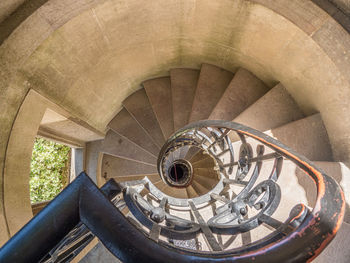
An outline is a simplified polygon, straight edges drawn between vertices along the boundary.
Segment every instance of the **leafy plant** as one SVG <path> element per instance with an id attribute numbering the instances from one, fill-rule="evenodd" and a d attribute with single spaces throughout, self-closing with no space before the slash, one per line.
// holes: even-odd
<path id="1" fill-rule="evenodd" d="M 30 197 L 32 203 L 51 200 L 67 185 L 69 175 L 70 147 L 40 138 L 36 138 L 33 149 L 31 162 L 30 185 Z"/>

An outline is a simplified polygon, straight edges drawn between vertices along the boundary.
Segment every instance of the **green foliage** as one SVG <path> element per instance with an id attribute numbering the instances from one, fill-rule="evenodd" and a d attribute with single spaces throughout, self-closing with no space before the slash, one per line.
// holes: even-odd
<path id="1" fill-rule="evenodd" d="M 68 181 L 69 171 L 70 147 L 46 140 L 42 138 L 37 138 L 34 145 L 32 155 L 30 179 L 30 197 L 32 203 L 51 200 L 65 187 Z"/>

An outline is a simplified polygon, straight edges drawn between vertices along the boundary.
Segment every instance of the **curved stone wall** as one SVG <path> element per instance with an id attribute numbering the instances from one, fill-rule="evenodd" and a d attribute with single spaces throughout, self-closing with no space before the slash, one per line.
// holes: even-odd
<path id="1" fill-rule="evenodd" d="M 350 120 L 348 115 L 350 94 L 350 35 L 327 14 L 310 1 L 265 0 L 241 1 L 226 0 L 210 1 L 181 0 L 144 2 L 139 0 L 92 1 L 88 0 L 49 0 L 21 24 L 0 47 L 0 72 L 1 80 L 0 115 L 2 120 L 0 132 L 0 167 L 2 171 L 5 159 L 11 158 L 11 148 L 7 148 L 12 126 L 22 102 L 29 89 L 35 90 L 100 131 L 104 130 L 106 125 L 120 108 L 122 100 L 137 89 L 140 82 L 146 79 L 167 74 L 168 68 L 181 67 L 197 67 L 204 62 L 215 64 L 232 71 L 241 66 L 250 70 L 271 86 L 280 80 L 307 114 L 320 111 L 328 131 L 336 160 L 350 160 Z M 2 214 L 1 228 L 8 229 L 11 234 L 20 226 L 21 222 L 12 227 Z M 4 174 L 0 182 L 6 194 L 6 185 L 3 180 L 12 180 Z M 6 195 L 1 203 L 11 210 L 10 202 Z M 6 240 L 8 234 L 1 239 Z"/>

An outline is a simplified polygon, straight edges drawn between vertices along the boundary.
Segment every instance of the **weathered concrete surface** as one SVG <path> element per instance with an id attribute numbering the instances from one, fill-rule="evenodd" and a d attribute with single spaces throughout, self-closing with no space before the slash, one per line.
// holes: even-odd
<path id="1" fill-rule="evenodd" d="M 4 201 L 8 227 L 11 235 L 15 234 L 32 216 L 32 212 L 29 191 L 29 179 L 31 155 L 36 134 L 42 118 L 45 112 L 47 105 L 45 101 L 34 93 L 29 93 L 18 114 L 14 126 L 13 126 L 7 149 L 7 154 L 5 162 L 4 176 Z"/>
<path id="2" fill-rule="evenodd" d="M 155 156 L 157 156 L 159 152 L 160 148 L 156 146 L 153 142 L 151 138 L 146 132 L 130 114 L 124 107 L 111 121 L 108 125 L 109 128 L 130 140 Z"/>
<path id="3" fill-rule="evenodd" d="M 253 104 L 236 117 L 233 121 L 243 124 L 249 127 L 263 131 L 269 130 L 297 120 L 305 117 L 299 107 L 283 86 L 282 84 L 278 84 Z"/>
<path id="4" fill-rule="evenodd" d="M 251 71 L 270 86 L 281 81 L 306 114 L 320 111 L 330 138 L 335 158 L 339 160 L 350 160 L 350 118 L 348 114 L 350 105 L 344 98 L 350 98 L 349 74 L 350 60 L 346 58 L 350 49 L 349 36 L 331 17 L 311 2 L 302 0 L 288 1 L 284 0 L 234 1 L 225 0 L 213 1 L 154 1 L 145 6 L 144 1 L 134 0 L 128 1 L 50 0 L 21 24 L 0 47 L 0 105 L 1 109 L 0 150 L 0 170 L 2 170 L 8 140 L 14 119 L 27 91 L 31 87 L 97 129 L 102 131 L 110 120 L 121 108 L 122 100 L 138 88 L 138 84 L 148 78 L 164 75 L 170 67 L 188 67 L 199 68 L 201 62 L 211 63 L 232 71 L 241 66 Z M 0 229 L 7 229 L 4 224 Z"/>
<path id="5" fill-rule="evenodd" d="M 349 224 L 344 222 L 341 227 L 339 231 L 334 239 L 319 256 L 312 262 L 317 263 L 327 263 L 332 262 L 343 263 L 347 263 L 349 262 L 350 254 L 349 246 L 350 240 L 350 226 Z"/>
<path id="6" fill-rule="evenodd" d="M 225 120 L 230 121 L 236 117 L 245 109 L 252 104 L 267 92 L 268 90 L 264 83 L 250 72 L 244 69 L 238 69 L 229 85 L 227 87 L 224 93 L 214 108 L 209 117 L 209 119 L 218 120 Z"/>
<path id="7" fill-rule="evenodd" d="M 170 72 L 171 81 L 172 97 L 173 109 L 174 127 L 175 131 L 183 127 L 188 123 L 192 108 L 192 105 L 198 80 L 199 75 L 199 71 L 192 69 L 179 68 L 177 69 L 171 69 Z"/>
<path id="8" fill-rule="evenodd" d="M 158 78 L 145 81 L 143 84 L 154 113 L 157 119 L 164 136 L 167 139 L 174 131 L 173 111 L 172 100 L 172 95 L 171 88 L 170 77 L 165 77 L 161 78 Z"/>
<path id="9" fill-rule="evenodd" d="M 158 121 L 146 92 L 145 89 L 140 89 L 126 98 L 123 102 L 123 105 L 132 116 L 138 123 L 147 133 L 157 146 L 161 147 L 165 141 L 165 139 Z"/>
<path id="10" fill-rule="evenodd" d="M 333 161 L 333 156 L 332 151 L 327 132 L 323 124 L 320 114 L 314 114 L 314 115 L 295 121 L 274 129 L 264 132 L 267 134 L 275 138 L 302 155 L 313 161 Z"/>
<path id="11" fill-rule="evenodd" d="M 97 178 L 99 166 L 98 167 L 98 162 L 99 154 L 101 151 L 103 140 L 96 140 L 98 141 L 94 141 L 86 143 L 86 155 L 85 168 L 87 173 L 92 180 L 96 183 L 97 183 Z"/>
<path id="12" fill-rule="evenodd" d="M 7 227 L 1 230 L 2 237 L 6 237 L 6 228 L 11 236 L 16 233 L 32 216 L 31 205 L 29 197 L 29 185 L 30 163 L 34 141 L 37 134 L 43 118 L 48 109 L 56 112 L 68 121 L 75 118 L 71 115 L 33 90 L 30 90 L 16 115 L 6 150 L 6 157 L 4 163 L 3 177 L 4 211 L 7 221 L 5 225 Z M 2 134 L 7 130 L 1 129 Z M 44 122 L 49 123 L 48 118 Z M 3 242 L 6 240 L 0 240 Z"/>
<path id="13" fill-rule="evenodd" d="M 0 23 L 4 21 L 3 20 L 10 16 L 10 14 L 16 10 L 25 0 L 2 0 L 0 3 Z"/>
<path id="14" fill-rule="evenodd" d="M 100 241 L 81 261 L 78 262 L 83 263 L 95 263 L 99 262 L 110 263 L 117 263 L 122 262 L 119 260 L 110 252 L 105 247 Z"/>
<path id="15" fill-rule="evenodd" d="M 348 0 L 329 0 L 332 2 L 343 11 L 347 14 L 350 15 L 350 1 Z"/>
<path id="16" fill-rule="evenodd" d="M 209 64 L 203 64 L 201 68 L 196 90 L 193 102 L 192 109 L 190 117 L 190 122 L 207 119 L 210 115 L 212 111 L 215 107 L 222 97 L 232 79 L 234 75 L 233 73 L 217 66 Z"/>

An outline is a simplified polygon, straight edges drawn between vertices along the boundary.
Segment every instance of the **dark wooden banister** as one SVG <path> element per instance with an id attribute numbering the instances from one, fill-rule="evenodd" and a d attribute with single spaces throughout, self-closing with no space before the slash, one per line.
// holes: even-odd
<path id="1" fill-rule="evenodd" d="M 147 237 L 132 224 L 110 201 L 85 173 L 80 174 L 78 178 L 64 190 L 0 249 L 0 262 L 37 262 L 44 256 L 66 235 L 77 225 L 80 221 L 88 227 L 114 255 L 124 262 L 233 262 L 304 262 L 313 260 L 327 245 L 332 240 L 339 229 L 343 219 L 345 207 L 344 197 L 340 186 L 330 177 L 325 174 L 306 159 L 276 140 L 260 132 L 232 122 L 214 121 L 202 121 L 187 126 L 175 134 L 179 134 L 191 128 L 204 126 L 221 127 L 238 131 L 261 142 L 295 163 L 309 175 L 316 183 L 318 192 L 317 201 L 315 208 L 292 233 L 286 236 L 274 232 L 262 240 L 249 246 L 233 250 L 210 253 L 191 251 L 173 247 L 161 242 L 157 243 Z M 110 182 L 114 194 L 121 193 L 121 188 L 114 181 Z"/>

